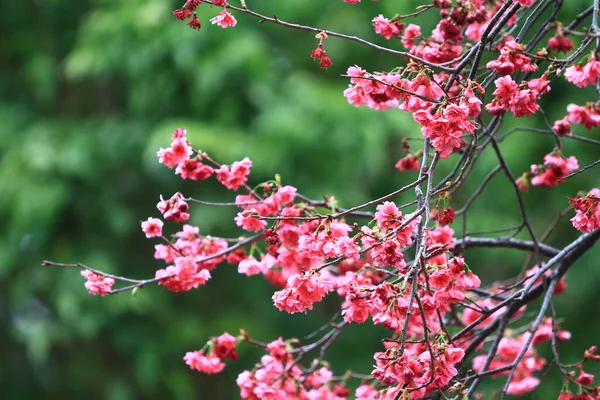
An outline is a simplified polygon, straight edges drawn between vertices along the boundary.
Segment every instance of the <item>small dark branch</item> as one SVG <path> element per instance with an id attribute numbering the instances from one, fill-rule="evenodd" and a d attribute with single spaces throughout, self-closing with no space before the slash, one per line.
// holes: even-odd
<path id="1" fill-rule="evenodd" d="M 543 243 L 537 243 L 508 237 L 488 238 L 481 238 L 467 237 L 455 242 L 455 247 L 472 248 L 476 248 L 480 247 L 489 248 L 495 247 L 502 248 L 511 248 L 529 251 L 534 251 L 536 247 L 539 249 L 540 254 L 550 257 L 552 257 L 558 254 L 559 250 Z"/>

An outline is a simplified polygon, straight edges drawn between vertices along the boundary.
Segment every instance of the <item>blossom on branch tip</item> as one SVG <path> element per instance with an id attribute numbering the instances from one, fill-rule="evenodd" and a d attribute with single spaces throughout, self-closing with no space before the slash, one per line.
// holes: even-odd
<path id="1" fill-rule="evenodd" d="M 492 102 L 486 105 L 486 109 L 490 114 L 499 115 L 506 111 L 510 111 L 517 117 L 530 116 L 538 111 L 540 108 L 536 101 L 544 94 L 550 91 L 550 86 L 545 76 L 525 82 L 518 86 L 509 75 L 500 78 L 495 81 L 496 89 L 493 93 L 495 97 Z"/>
<path id="2" fill-rule="evenodd" d="M 178 164 L 176 168 L 175 173 L 179 175 L 184 179 L 189 179 L 198 181 L 207 179 L 214 173 L 214 169 L 208 165 L 202 164 L 198 158 L 193 158 L 191 159 L 182 161 Z"/>
<path id="3" fill-rule="evenodd" d="M 218 169 L 216 171 L 217 180 L 230 190 L 238 190 L 240 186 L 246 183 L 252 164 L 251 160 L 246 156 L 243 160 L 234 162 L 231 166 L 223 165 Z"/>
<path id="4" fill-rule="evenodd" d="M 568 199 L 576 211 L 576 215 L 571 220 L 573 227 L 582 232 L 588 233 L 596 229 L 600 228 L 600 189 L 594 188 L 587 193 L 587 195 Z"/>
<path id="5" fill-rule="evenodd" d="M 187 365 L 191 368 L 203 373 L 210 374 L 215 374 L 221 372 L 225 368 L 225 364 L 221 360 L 220 358 L 213 355 L 206 356 L 203 351 L 196 351 L 192 352 L 187 352 L 183 358 Z"/>
<path id="6" fill-rule="evenodd" d="M 223 359 L 235 360 L 239 359 L 239 355 L 236 350 L 237 343 L 237 339 L 229 333 L 224 333 L 213 340 L 214 346 L 213 352 L 214 356 Z"/>
<path id="7" fill-rule="evenodd" d="M 529 7 L 533 5 L 536 1 L 537 0 L 516 0 L 514 1 L 523 7 Z"/>
<path id="8" fill-rule="evenodd" d="M 553 50 L 553 51 L 566 53 L 574 48 L 573 42 L 569 39 L 564 36 L 560 34 L 554 37 L 553 37 L 548 40 L 548 47 L 547 45 L 548 50 Z"/>
<path id="9" fill-rule="evenodd" d="M 173 15 L 179 20 L 183 21 L 190 17 L 191 17 L 192 13 L 189 10 L 185 9 L 175 9 L 177 10 L 173 11 Z"/>
<path id="10" fill-rule="evenodd" d="M 149 218 L 141 223 L 141 227 L 147 238 L 160 237 L 162 234 L 163 221 L 159 219 L 155 218 Z"/>
<path id="11" fill-rule="evenodd" d="M 195 13 L 194 14 L 191 20 L 189 22 L 188 20 L 187 26 L 195 30 L 200 30 L 201 28 L 201 22 Z"/>
<path id="12" fill-rule="evenodd" d="M 185 4 L 185 8 L 190 9 L 188 10 L 194 11 L 202 2 L 202 0 L 187 0 Z"/>
<path id="13" fill-rule="evenodd" d="M 420 166 L 418 158 L 416 155 L 408 155 L 403 158 L 402 158 L 395 164 L 395 168 L 399 170 L 400 171 L 418 171 L 420 168 Z"/>
<path id="14" fill-rule="evenodd" d="M 578 64 L 566 68 L 564 75 L 566 80 L 572 83 L 578 87 L 583 87 L 591 85 L 595 85 L 597 81 L 600 77 L 600 61 L 593 57 L 592 57 L 585 66 Z"/>
<path id="15" fill-rule="evenodd" d="M 320 273 L 313 273 L 309 272 L 304 274 L 297 274 L 293 275 L 287 280 L 286 287 L 282 290 L 274 293 L 272 298 L 276 307 L 280 310 L 285 311 L 291 314 L 308 310 L 312 310 L 314 303 L 322 300 L 327 293 L 333 291 L 333 285 L 328 279 L 321 279 Z"/>
<path id="16" fill-rule="evenodd" d="M 595 127 L 600 126 L 600 107 L 594 103 L 589 103 L 585 106 L 581 106 L 576 104 L 568 104 L 567 109 L 568 114 L 565 118 L 572 124 L 577 124 L 584 125 L 585 128 L 589 130 Z"/>
<path id="17" fill-rule="evenodd" d="M 233 27 L 237 24 L 237 20 L 226 10 L 222 10 L 217 16 L 209 20 L 212 24 L 216 24 L 223 28 L 232 27 Z"/>
<path id="18" fill-rule="evenodd" d="M 173 139 L 169 148 L 165 149 L 161 148 L 157 153 L 158 158 L 160 163 L 170 168 L 174 168 L 179 164 L 189 159 L 193 152 L 192 146 L 191 148 L 184 133 L 182 137 L 177 137 Z"/>
<path id="19" fill-rule="evenodd" d="M 86 278 L 85 287 L 91 295 L 96 295 L 105 296 L 110 294 L 111 289 L 115 282 L 115 280 L 111 278 L 96 274 L 89 270 L 85 269 L 86 270 L 81 271 L 81 275 Z"/>
<path id="20" fill-rule="evenodd" d="M 257 214 L 255 210 L 244 210 L 246 211 L 239 212 L 235 218 L 236 225 L 243 228 L 244 230 L 253 232 L 257 232 L 264 228 L 267 224 L 266 221 L 256 218 Z"/>
<path id="21" fill-rule="evenodd" d="M 531 172 L 532 176 L 531 183 L 535 186 L 553 186 L 563 182 L 560 180 L 573 171 L 579 168 L 578 160 L 573 156 L 567 158 L 555 153 L 549 153 L 544 158 L 544 164 L 540 165 L 531 165 Z"/>
<path id="22" fill-rule="evenodd" d="M 171 221 L 176 222 L 186 222 L 189 218 L 189 214 L 187 213 L 189 206 L 186 202 L 183 197 L 180 193 L 176 193 L 168 200 L 164 200 L 161 195 L 161 201 L 157 205 L 157 209 L 162 213 L 164 218 Z"/>
<path id="23" fill-rule="evenodd" d="M 373 17 L 372 23 L 375 29 L 375 32 L 380 35 L 389 40 L 393 37 L 397 37 L 402 34 L 404 27 L 404 23 L 399 23 L 395 21 L 390 21 L 381 14 L 374 18 Z"/>
<path id="24" fill-rule="evenodd" d="M 156 270 L 155 278 L 165 278 L 160 280 L 159 280 L 158 284 L 166 287 L 171 291 L 178 292 L 188 291 L 206 283 L 211 277 L 210 272 L 206 269 L 200 269 L 195 261 L 189 257 L 179 257 L 175 259 L 175 265 L 170 266 L 165 269 Z"/>
<path id="25" fill-rule="evenodd" d="M 571 136 L 572 133 L 570 123 L 568 117 L 565 117 L 565 118 L 555 121 L 553 127 L 553 132 L 559 136 Z"/>

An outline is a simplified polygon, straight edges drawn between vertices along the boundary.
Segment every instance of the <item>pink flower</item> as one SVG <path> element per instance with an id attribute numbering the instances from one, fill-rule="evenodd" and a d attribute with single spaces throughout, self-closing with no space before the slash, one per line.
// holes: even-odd
<path id="1" fill-rule="evenodd" d="M 527 177 L 527 174 L 523 174 L 523 175 L 515 180 L 515 184 L 516 184 L 518 189 L 523 192 L 527 192 L 529 190 L 530 186 L 529 181 Z"/>
<path id="2" fill-rule="evenodd" d="M 327 280 L 323 280 L 319 279 L 319 274 L 315 273 L 293 274 L 287 281 L 285 289 L 274 293 L 273 300 L 276 307 L 291 314 L 298 312 L 304 312 L 313 308 L 313 304 L 322 300 L 327 293 L 333 290 L 333 286 L 331 282 Z"/>
<path id="3" fill-rule="evenodd" d="M 579 375 L 576 379 L 577 382 L 582 385 L 587 386 L 591 385 L 592 384 L 594 379 L 594 375 L 581 370 Z"/>
<path id="4" fill-rule="evenodd" d="M 566 158 L 556 154 L 551 153 L 544 156 L 544 165 L 531 165 L 531 172 L 533 176 L 531 183 L 535 186 L 553 186 L 561 183 L 560 180 L 571 172 L 579 168 L 577 159 L 573 156 Z"/>
<path id="5" fill-rule="evenodd" d="M 88 291 L 91 295 L 98 295 L 105 296 L 110 294 L 111 289 L 115 282 L 114 279 L 110 278 L 100 275 L 94 273 L 87 269 L 82 271 L 81 270 L 81 275 L 87 280 L 85 286 Z"/>
<path id="6" fill-rule="evenodd" d="M 416 45 L 415 40 L 421 37 L 421 31 L 420 26 L 413 24 L 409 24 L 406 28 L 403 35 L 401 42 L 405 48 L 410 49 Z"/>
<path id="7" fill-rule="evenodd" d="M 375 216 L 376 220 L 380 226 L 385 227 L 388 223 L 397 221 L 402 218 L 402 214 L 397 207 L 396 204 L 388 201 L 387 201 L 377 206 Z"/>
<path id="8" fill-rule="evenodd" d="M 567 106 L 568 116 L 567 115 L 568 121 L 572 124 L 580 124 L 584 125 L 586 129 L 590 129 L 595 127 L 600 126 L 600 117 L 599 113 L 600 109 L 596 104 L 592 103 L 588 103 L 585 107 L 574 104 L 570 104 Z"/>
<path id="9" fill-rule="evenodd" d="M 284 206 L 289 205 L 293 203 L 296 195 L 297 189 L 292 186 L 287 185 L 278 187 L 277 191 L 275 194 L 275 198 L 279 206 Z"/>
<path id="10" fill-rule="evenodd" d="M 419 161 L 416 155 L 408 155 L 397 162 L 395 166 L 399 171 L 418 171 L 420 168 Z"/>
<path id="11" fill-rule="evenodd" d="M 564 75 L 566 80 L 570 82 L 579 87 L 583 87 L 591 85 L 595 85 L 597 81 L 600 77 L 600 61 L 596 60 L 595 58 L 591 58 L 588 63 L 584 67 L 580 64 L 572 65 L 566 69 Z"/>
<path id="12" fill-rule="evenodd" d="M 161 201 L 157 205 L 158 210 L 162 213 L 164 218 L 171 221 L 176 222 L 186 222 L 189 218 L 189 214 L 187 213 L 189 206 L 185 201 L 181 193 L 176 193 L 168 200 L 164 200 L 161 195 Z"/>
<path id="13" fill-rule="evenodd" d="M 515 0 L 518 4 L 524 7 L 529 7 L 533 5 L 536 1 L 537 0 Z"/>
<path id="14" fill-rule="evenodd" d="M 223 165 L 218 169 L 216 170 L 217 176 L 217 180 L 230 190 L 238 190 L 240 186 L 246 183 L 252 164 L 249 158 L 245 157 L 243 160 L 234 162 L 231 166 Z"/>
<path id="15" fill-rule="evenodd" d="M 224 333 L 215 339 L 214 340 L 214 349 L 212 354 L 216 357 L 223 359 L 235 360 L 239 359 L 239 355 L 236 351 L 237 339 L 233 336 L 228 333 Z"/>
<path id="16" fill-rule="evenodd" d="M 527 348 L 521 361 L 516 365 L 516 369 L 513 380 L 509 384 L 507 393 L 514 395 L 519 395 L 524 394 L 533 390 L 539 385 L 540 380 L 534 377 L 533 373 L 542 370 L 545 364 L 545 359 L 539 357 L 533 348 Z M 500 341 L 496 355 L 490 364 L 488 370 L 505 367 L 512 364 L 521 350 L 524 344 L 528 341 L 529 333 L 525 333 L 517 338 L 513 338 L 505 337 Z M 473 358 L 473 368 L 475 372 L 481 372 L 486 359 L 488 355 L 480 355 Z M 509 375 L 509 370 L 492 375 L 497 376 Z"/>
<path id="17" fill-rule="evenodd" d="M 517 71 L 532 72 L 536 71 L 538 68 L 536 64 L 532 64 L 530 58 L 522 53 L 525 49 L 525 45 L 517 43 L 515 40 L 506 40 L 500 51 L 499 59 L 488 62 L 486 66 L 489 69 L 497 71 L 501 75 L 505 76 L 510 75 Z"/>
<path id="18" fill-rule="evenodd" d="M 173 11 L 173 15 L 178 19 L 182 21 L 186 20 L 188 18 L 192 15 L 190 11 L 185 9 L 175 9 L 177 10 Z"/>
<path id="19" fill-rule="evenodd" d="M 189 291 L 190 290 L 206 283 L 211 277 L 210 272 L 205 269 L 198 270 L 198 265 L 191 257 L 179 257 L 175 259 L 175 265 L 156 271 L 155 278 L 165 278 L 158 281 L 158 284 L 167 287 L 170 291 L 177 292 Z"/>
<path id="20" fill-rule="evenodd" d="M 520 379 L 518 375 L 516 378 L 512 380 L 507 389 L 507 394 L 512 395 L 522 395 L 532 391 L 539 385 L 541 381 L 539 379 L 532 376 L 525 376 Z"/>
<path id="21" fill-rule="evenodd" d="M 253 257 L 249 257 L 241 261 L 238 266 L 238 272 L 245 275 L 250 276 L 256 275 L 262 272 L 262 266 L 260 262 Z"/>
<path id="22" fill-rule="evenodd" d="M 583 87 L 591 84 L 591 83 L 581 64 L 577 64 L 571 66 L 566 69 L 564 75 L 566 80 L 570 82 L 579 87 Z"/>
<path id="23" fill-rule="evenodd" d="M 389 40 L 393 37 L 397 37 L 403 32 L 404 24 L 396 22 L 392 22 L 388 19 L 384 17 L 380 14 L 379 16 L 375 17 L 372 21 L 376 33 L 384 37 Z"/>
<path id="24" fill-rule="evenodd" d="M 182 179 L 200 180 L 204 180 L 210 177 L 214 173 L 214 169 L 207 165 L 201 163 L 197 158 L 192 158 L 194 159 L 185 160 L 181 162 L 177 165 L 175 173 L 181 175 Z"/>
<path id="25" fill-rule="evenodd" d="M 364 323 L 368 318 L 378 312 L 382 311 L 384 308 L 383 302 L 378 297 L 373 295 L 373 291 L 363 290 L 353 286 L 348 291 L 342 313 L 344 320 L 348 322 Z"/>
<path id="26" fill-rule="evenodd" d="M 185 7 L 190 10 L 193 11 L 202 3 L 202 0 L 187 0 L 185 4 Z"/>
<path id="27" fill-rule="evenodd" d="M 195 13 L 190 21 L 188 21 L 187 26 L 195 30 L 200 30 L 201 28 L 201 22 L 198 18 L 196 14 Z"/>
<path id="28" fill-rule="evenodd" d="M 256 212 L 252 210 L 248 210 L 250 211 L 245 211 L 239 212 L 235 218 L 236 225 L 239 226 L 248 231 L 256 232 L 259 231 L 265 227 L 267 223 L 263 220 L 259 220 L 256 216 Z"/>
<path id="29" fill-rule="evenodd" d="M 157 153 L 160 163 L 170 168 L 173 168 L 182 162 L 188 160 L 193 153 L 193 149 L 188 143 L 187 139 L 186 140 L 185 136 L 173 139 L 170 147 L 166 149 L 161 148 Z"/>
<path id="30" fill-rule="evenodd" d="M 555 122 L 553 126 L 553 131 L 559 136 L 571 136 L 571 128 L 570 123 L 568 117 L 563 118 L 563 119 L 555 121 Z"/>
<path id="31" fill-rule="evenodd" d="M 163 223 L 160 219 L 154 218 L 148 218 L 147 220 L 142 222 L 141 227 L 147 238 L 158 237 L 162 236 L 162 231 Z"/>
<path id="32" fill-rule="evenodd" d="M 573 42 L 569 39 L 559 34 L 555 37 L 550 38 L 548 41 L 548 47 L 547 45 L 548 50 L 553 50 L 559 52 L 564 52 L 564 53 L 568 52 L 574 48 Z"/>
<path id="33" fill-rule="evenodd" d="M 220 372 L 224 369 L 225 365 L 221 360 L 221 359 L 213 355 L 206 357 L 202 351 L 195 351 L 193 352 L 187 352 L 183 358 L 187 365 L 191 368 L 203 373 L 210 374 L 215 374 Z"/>
<path id="34" fill-rule="evenodd" d="M 600 190 L 596 189 L 591 189 L 586 196 L 575 198 L 571 198 L 569 199 L 576 211 L 576 215 L 571 220 L 574 227 L 583 232 L 590 232 L 596 229 L 600 228 Z"/>
<path id="35" fill-rule="evenodd" d="M 550 89 L 546 76 L 526 82 L 519 86 L 515 83 L 509 75 L 496 79 L 495 84 L 497 88 L 493 93 L 495 97 L 490 104 L 486 105 L 486 109 L 490 114 L 499 115 L 506 111 L 511 111 L 516 117 L 529 116 L 535 113 L 539 110 L 539 106 L 536 102 L 543 94 L 547 93 Z"/>
<path id="36" fill-rule="evenodd" d="M 355 393 L 356 399 L 357 400 L 371 400 L 375 399 L 378 394 L 377 390 L 373 387 L 367 384 L 362 384 L 357 388 Z"/>
<path id="37" fill-rule="evenodd" d="M 226 28 L 230 26 L 233 27 L 237 24 L 237 20 L 226 10 L 224 9 L 215 17 L 209 20 L 212 24 L 216 24 L 223 28 Z"/>

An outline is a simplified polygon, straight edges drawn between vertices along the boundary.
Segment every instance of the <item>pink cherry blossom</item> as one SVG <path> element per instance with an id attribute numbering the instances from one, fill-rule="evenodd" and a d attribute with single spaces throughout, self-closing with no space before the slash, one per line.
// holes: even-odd
<path id="1" fill-rule="evenodd" d="M 228 11 L 224 9 L 215 17 L 209 20 L 212 24 L 216 24 L 223 28 L 232 27 L 233 27 L 237 24 L 237 20 Z"/>
<path id="2" fill-rule="evenodd" d="M 223 334 L 214 339 L 214 344 L 213 355 L 218 358 L 223 359 L 235 360 L 239 359 L 239 355 L 236 350 L 237 344 L 237 339 L 229 333 L 223 333 Z"/>
<path id="3" fill-rule="evenodd" d="M 164 200 L 161 195 L 161 201 L 157 205 L 158 210 L 162 213 L 164 218 L 171 221 L 176 222 L 186 222 L 189 218 L 189 214 L 187 213 L 189 206 L 184 199 L 181 193 L 176 193 L 168 200 Z"/>
<path id="4" fill-rule="evenodd" d="M 189 159 L 189 158 L 193 153 L 193 149 L 189 144 L 186 137 L 186 131 L 180 128 L 175 131 L 170 147 L 166 149 L 161 148 L 157 153 L 160 163 L 170 168 L 173 168 L 179 164 Z"/>
<path id="5" fill-rule="evenodd" d="M 160 237 L 162 234 L 163 221 L 159 219 L 155 218 L 149 218 L 141 223 L 141 227 L 147 238 Z"/>
<path id="6" fill-rule="evenodd" d="M 313 304 L 322 300 L 327 293 L 333 290 L 333 286 L 331 282 L 325 279 L 320 279 L 319 273 L 308 273 L 304 274 L 296 274 L 291 276 L 288 280 L 285 289 L 277 292 L 273 295 L 273 300 L 276 307 L 291 314 L 299 312 L 304 312 L 313 308 Z"/>
<path id="7" fill-rule="evenodd" d="M 216 170 L 217 180 L 230 190 L 238 190 L 240 186 L 246 183 L 248 175 L 253 164 L 247 156 L 243 160 L 234 162 L 231 166 L 223 165 L 218 169 Z"/>
<path id="8" fill-rule="evenodd" d="M 167 287 L 170 291 L 177 292 L 188 291 L 206 283 L 211 277 L 210 272 L 205 269 L 198 270 L 198 266 L 196 262 L 189 257 L 179 257 L 175 259 L 175 264 L 164 269 L 157 270 L 155 276 L 157 278 L 165 278 L 160 280 L 158 284 Z"/>
<path id="9" fill-rule="evenodd" d="M 531 165 L 531 173 L 533 177 L 531 180 L 532 185 L 537 186 L 554 186 L 561 182 L 560 180 L 571 172 L 579 168 L 578 161 L 574 156 L 572 156 L 565 158 L 557 154 L 551 153 L 544 156 L 544 165 Z"/>
<path id="10" fill-rule="evenodd" d="M 194 351 L 192 352 L 187 352 L 183 358 L 187 365 L 191 368 L 203 373 L 210 374 L 215 374 L 221 372 L 225 368 L 225 364 L 221 360 L 221 359 L 213 355 L 209 356 L 206 356 L 203 351 Z"/>
<path id="11" fill-rule="evenodd" d="M 96 274 L 91 271 L 86 269 L 86 270 L 81 271 L 81 275 L 86 278 L 85 287 L 91 295 L 96 295 L 105 296 L 110 294 L 111 289 L 115 282 L 115 280 L 101 275 Z"/>
<path id="12" fill-rule="evenodd" d="M 257 232 L 264 228 L 267 224 L 266 221 L 256 218 L 257 214 L 256 212 L 248 211 L 239 212 L 235 218 L 236 225 L 239 226 L 248 231 Z"/>
<path id="13" fill-rule="evenodd" d="M 393 37 L 397 37 L 403 32 L 404 24 L 396 22 L 391 21 L 380 14 L 372 20 L 373 25 L 377 34 L 381 35 L 385 38 L 389 40 Z"/>
<path id="14" fill-rule="evenodd" d="M 207 179 L 214 173 L 214 169 L 207 165 L 201 163 L 197 158 L 192 158 L 194 159 L 185 160 L 179 163 L 176 168 L 175 173 L 179 175 L 184 179 L 189 179 L 198 181 Z"/>

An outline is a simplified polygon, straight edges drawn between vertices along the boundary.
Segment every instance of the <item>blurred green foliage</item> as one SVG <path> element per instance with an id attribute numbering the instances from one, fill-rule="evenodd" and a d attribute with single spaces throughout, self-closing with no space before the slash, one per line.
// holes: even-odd
<path id="1" fill-rule="evenodd" d="M 237 28 L 222 30 L 207 23 L 218 11 L 202 5 L 199 11 L 205 26 L 197 33 L 170 16 L 177 3 L 161 0 L 54 0 L 42 2 L 27 0 L 3 4 L 0 28 L 0 212 L 3 224 L 0 245 L 0 382 L 1 398 L 93 398 L 132 399 L 136 398 L 231 399 L 239 397 L 234 381 L 238 372 L 253 365 L 261 352 L 242 345 L 240 362 L 232 363 L 219 377 L 207 377 L 190 371 L 181 359 L 186 351 L 199 349 L 210 336 L 243 328 L 260 340 L 306 335 L 327 321 L 340 303 L 333 295 L 308 316 L 283 314 L 270 305 L 273 288 L 259 278 L 239 277 L 235 267 L 225 265 L 216 270 L 210 284 L 188 293 L 172 294 L 159 287 L 146 287 L 134 298 L 127 294 L 101 298 L 88 296 L 77 270 L 40 268 L 42 259 L 84 263 L 105 271 L 132 277 L 150 277 L 162 265 L 152 258 L 154 244 L 143 237 L 138 222 L 158 213 L 155 207 L 160 194 L 168 196 L 177 191 L 206 200 L 232 201 L 233 195 L 214 183 L 183 182 L 156 162 L 156 149 L 167 146 L 173 128 L 186 127 L 193 144 L 225 163 L 249 156 L 254 161 L 253 184 L 278 174 L 309 196 L 335 195 L 343 206 L 355 205 L 409 183 L 414 175 L 395 172 L 393 165 L 402 155 L 400 138 L 421 135 L 411 116 L 394 110 L 383 113 L 350 107 L 341 94 L 348 82 L 338 76 L 354 63 L 371 70 L 389 70 L 404 61 L 351 42 L 329 39 L 326 48 L 335 65 L 324 72 L 308 57 L 317 42 L 313 35 L 264 24 L 240 15 Z M 419 1 L 348 4 L 336 1 L 311 4 L 292 1 L 256 5 L 256 10 L 285 19 L 355 34 L 378 42 L 369 24 L 372 16 L 410 11 Z M 597 251 L 586 256 L 568 276 L 569 291 L 555 302 L 560 316 L 568 317 L 562 327 L 572 331 L 576 340 L 562 344 L 564 361 L 574 361 L 600 337 L 600 314 L 595 306 L 600 272 Z M 469 231 L 500 228 L 520 221 L 513 191 L 505 177 L 497 175 L 469 214 Z M 330 350 L 333 369 L 340 374 L 349 369 L 368 374 L 384 330 L 365 325 L 351 327 Z M 567 206 L 566 197 L 599 184 L 597 173 L 588 172 L 554 190 L 534 189 L 524 197 L 535 228 L 541 234 L 559 210 Z M 513 276 L 522 267 L 523 255 L 508 250 L 476 251 L 467 254 L 469 264 L 486 284 Z M 501 145 L 516 176 L 552 149 L 554 139 L 519 132 Z M 193 207 L 192 220 L 206 233 L 229 236 L 241 234 L 232 223 L 233 210 Z M 543 102 L 550 116 L 562 117 L 567 102 L 585 103 L 595 95 L 558 82 Z M 490 151 L 482 159 L 452 203 L 459 207 L 498 161 Z M 597 159 L 597 150 L 567 140 L 565 153 L 578 155 L 582 165 Z M 555 396 L 562 382 L 552 372 L 534 396 L 541 399 Z M 577 235 L 565 218 L 549 243 L 560 247 Z M 565 18 L 585 2 L 566 3 Z M 524 122 L 508 120 L 502 132 Z M 443 161 L 439 172 L 450 171 L 451 163 Z M 524 123 L 541 127 L 541 119 L 530 119 Z M 178 226 L 167 224 L 167 232 L 174 232 Z M 499 387 L 499 379 L 483 390 Z M 411 201 L 410 192 L 398 201 Z"/>

